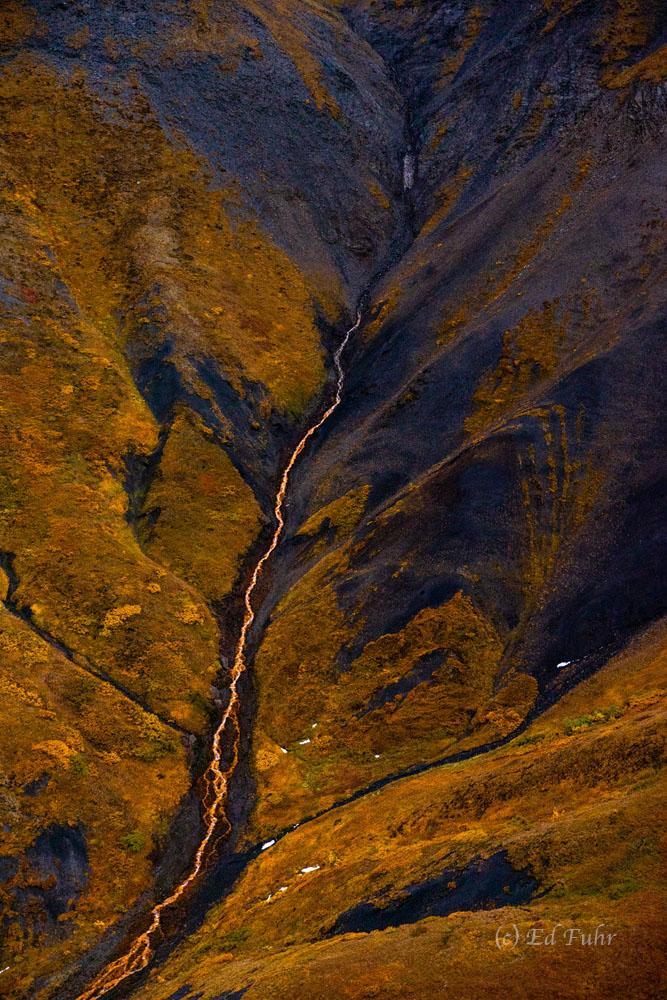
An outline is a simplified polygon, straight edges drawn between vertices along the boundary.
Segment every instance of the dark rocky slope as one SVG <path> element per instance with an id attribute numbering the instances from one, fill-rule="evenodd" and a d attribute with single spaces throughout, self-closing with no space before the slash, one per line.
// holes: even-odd
<path id="1" fill-rule="evenodd" d="M 299 477 L 291 505 L 291 542 L 283 547 L 275 574 L 278 603 L 258 653 L 259 731 L 283 746 L 314 736 L 294 778 L 298 799 L 314 801 L 460 744 L 484 743 L 514 729 L 539 697 L 581 675 L 593 653 L 610 652 L 665 610 L 664 433 L 661 402 L 665 319 L 664 232 L 665 88 L 638 75 L 630 87 L 620 87 L 611 39 L 615 27 L 597 5 L 579 4 L 561 14 L 529 3 L 474 8 L 453 4 L 421 4 L 419 18 L 391 5 L 352 9 L 352 20 L 389 64 L 403 93 L 417 174 L 411 193 L 412 241 L 373 289 L 366 326 L 350 353 L 345 398 Z M 663 22 L 647 7 L 648 50 L 658 49 Z M 418 684 L 420 658 L 439 650 L 445 661 Z M 301 808 L 278 787 L 279 821 Z M 287 670 L 295 684 L 277 698 Z M 323 614 L 332 638 L 321 638 Z"/>

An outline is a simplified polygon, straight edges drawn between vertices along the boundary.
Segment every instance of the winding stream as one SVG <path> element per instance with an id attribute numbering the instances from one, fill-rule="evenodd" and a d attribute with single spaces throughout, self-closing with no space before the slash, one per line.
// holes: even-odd
<path id="1" fill-rule="evenodd" d="M 213 737 L 211 761 L 204 776 L 206 790 L 203 797 L 204 814 L 203 819 L 205 832 L 197 850 L 191 871 L 172 893 L 153 908 L 149 927 L 134 940 L 128 951 L 103 969 L 91 986 L 77 1000 L 97 1000 L 132 975 L 147 968 L 154 954 L 152 939 L 161 928 L 163 912 L 181 898 L 201 873 L 209 846 L 221 823 L 225 825 L 225 833 L 232 828 L 225 811 L 229 782 L 239 760 L 240 729 L 238 712 L 239 700 L 238 687 L 240 679 L 246 668 L 245 658 L 248 632 L 255 618 L 252 596 L 265 564 L 275 550 L 284 527 L 283 507 L 287 492 L 290 473 L 309 440 L 328 419 L 340 404 L 345 377 L 341 361 L 343 353 L 352 334 L 358 329 L 361 322 L 361 314 L 359 310 L 354 325 L 348 329 L 334 355 L 334 363 L 337 381 L 334 400 L 320 419 L 307 430 L 293 451 L 284 470 L 274 504 L 275 530 L 269 545 L 257 563 L 244 594 L 245 612 L 233 663 L 229 701 Z M 225 767 L 222 762 L 223 738 L 228 737 L 228 729 L 233 733 L 231 760 Z"/>

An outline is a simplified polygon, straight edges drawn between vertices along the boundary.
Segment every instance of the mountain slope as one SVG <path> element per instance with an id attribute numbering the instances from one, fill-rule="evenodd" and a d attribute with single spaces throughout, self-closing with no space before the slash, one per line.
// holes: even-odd
<path id="1" fill-rule="evenodd" d="M 173 915 L 172 935 L 136 995 L 152 1000 L 287 997 L 531 996 L 659 996 L 662 936 L 664 698 L 664 413 L 661 377 L 665 320 L 665 15 L 649 0 L 478 2 L 151 2 L 106 5 L 11 2 L 0 17 L 4 257 L 2 494 L 4 786 L 3 984 L 9 996 L 77 997 L 99 968 L 146 924 L 146 911 L 187 869 L 199 836 L 197 793 L 210 731 L 222 707 L 239 623 L 239 595 L 269 533 L 278 472 L 299 432 L 323 409 L 329 350 L 362 299 L 362 324 L 343 357 L 347 373 L 341 405 L 309 446 L 290 483 L 285 536 L 260 582 L 257 623 L 250 635 L 252 680 L 243 687 L 243 751 L 228 809 L 235 831 L 186 907 Z M 535 926 L 610 926 L 624 950 L 555 948 L 545 964 L 534 948 L 496 949 L 496 928 L 516 924 L 523 936 Z"/>
<path id="2" fill-rule="evenodd" d="M 457 6 L 432 5 L 431 37 L 422 18 L 407 26 L 399 13 L 370 22 L 371 39 L 410 84 L 405 101 L 422 148 L 415 147 L 414 240 L 374 288 L 368 321 L 350 354 L 345 398 L 296 485 L 291 504 L 291 544 L 285 545 L 275 574 L 277 602 L 257 652 L 258 716 L 255 736 L 291 748 L 313 736 L 289 775 L 278 754 L 274 770 L 258 774 L 263 821 L 280 826 L 381 776 L 456 748 L 488 743 L 514 729 L 534 704 L 550 698 L 664 610 L 664 529 L 659 513 L 664 486 L 661 366 L 664 324 L 664 88 L 640 85 L 635 97 L 604 84 L 606 56 L 599 55 L 600 15 L 582 4 L 552 27 L 531 5 L 491 8 L 454 74 L 422 53 L 446 51 L 453 24 L 465 23 Z M 526 137 L 525 117 L 546 92 L 553 121 Z M 519 109 L 512 95 L 522 73 L 528 77 Z M 456 121 L 436 146 L 440 121 Z M 336 522 L 338 505 L 348 512 L 344 526 Z M 495 115 L 495 135 L 488 135 L 489 115 Z M 592 90 L 593 71 L 603 78 Z M 281 690 L 286 672 L 293 684 Z"/>
<path id="3" fill-rule="evenodd" d="M 5 983 L 9 991 L 65 974 L 69 963 L 144 894 L 153 892 L 158 859 L 162 893 L 199 838 L 194 781 L 206 756 L 209 730 L 224 698 L 226 659 L 235 640 L 232 596 L 249 551 L 267 528 L 274 484 L 286 446 L 323 391 L 330 325 L 351 310 L 392 231 L 391 194 L 401 175 L 393 150 L 401 125 L 381 63 L 339 18 L 303 9 L 286 29 L 269 3 L 209 10 L 209 4 L 5 4 L 0 22 L 3 201 L 3 333 L 2 564 L 7 594 L 3 607 L 4 857 L 8 879 L 3 911 Z M 44 839 L 65 837 L 77 829 L 77 889 L 59 888 L 57 904 L 42 907 L 50 878 L 58 882 L 58 857 L 38 848 Z M 274 102 L 266 99 L 266 68 L 283 99 L 281 126 Z M 339 147 L 346 148 L 339 178 L 321 169 Z M 366 81 L 362 92 L 352 83 L 362 62 Z"/>

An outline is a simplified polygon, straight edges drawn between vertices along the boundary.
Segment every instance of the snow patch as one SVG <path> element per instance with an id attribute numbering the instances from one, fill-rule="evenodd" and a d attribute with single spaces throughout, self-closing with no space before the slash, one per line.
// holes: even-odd
<path id="1" fill-rule="evenodd" d="M 276 842 L 275 839 L 271 839 L 262 845 L 261 850 L 264 851 L 269 848 L 273 846 Z"/>
<path id="2" fill-rule="evenodd" d="M 416 159 L 413 153 L 408 153 L 404 156 L 403 165 L 403 181 L 404 191 L 407 192 L 411 190 L 414 185 L 416 170 Z"/>

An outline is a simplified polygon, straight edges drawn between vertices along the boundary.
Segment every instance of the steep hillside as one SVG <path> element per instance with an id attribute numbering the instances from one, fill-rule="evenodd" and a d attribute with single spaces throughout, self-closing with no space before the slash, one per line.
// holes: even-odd
<path id="1" fill-rule="evenodd" d="M 162 892 L 199 838 L 195 791 L 183 800 L 208 753 L 208 735 L 225 695 L 225 666 L 235 638 L 230 598 L 268 519 L 284 448 L 323 392 L 331 327 L 349 314 L 392 234 L 403 118 L 381 60 L 337 17 L 315 7 L 298 11 L 287 25 L 271 4 L 230 5 L 156 3 L 138 4 L 9 3 L 0 15 L 3 206 L 2 445 L 3 688 L 4 964 L 12 966 L 2 985 L 19 990 L 62 970 L 153 885 L 156 859 L 164 864 Z M 60 886 L 58 842 L 74 861 L 72 884 Z"/>
<path id="2" fill-rule="evenodd" d="M 361 324 L 346 349 L 342 403 L 309 443 L 288 484 L 285 533 L 259 581 L 240 710 L 240 756 L 225 809 L 233 827 L 170 920 L 150 970 L 103 995 L 154 1000 L 477 997 L 660 997 L 665 964 L 664 886 L 665 480 L 664 389 L 667 16 L 653 0 L 376 0 L 67 2 L 9 0 L 0 12 L 2 205 L 0 527 L 2 931 L 2 995 L 75 1000 L 146 926 L 150 907 L 186 876 L 202 832 L 200 801 L 212 732 L 227 701 L 244 586 L 272 534 L 279 475 L 296 442 L 331 400 L 331 352 L 361 305 Z M 529 928 L 597 928 L 618 935 L 606 945 L 529 947 Z M 517 928 L 518 946 L 495 946 L 499 926 Z"/>
<path id="3" fill-rule="evenodd" d="M 665 490 L 662 367 L 665 321 L 665 88 L 636 78 L 631 91 L 618 85 L 613 52 L 600 41 L 619 27 L 594 5 L 576 4 L 559 17 L 532 4 L 459 5 L 427 4 L 412 24 L 400 4 L 354 12 L 354 20 L 391 65 L 405 93 L 408 127 L 413 137 L 412 242 L 373 289 L 366 326 L 350 354 L 345 398 L 300 477 L 292 500 L 291 543 L 283 548 L 270 618 L 255 661 L 259 699 L 256 738 L 292 748 L 307 735 L 314 738 L 291 769 L 276 756 L 276 770 L 259 771 L 259 816 L 269 831 L 400 768 L 504 736 L 537 706 L 585 673 L 665 609 L 664 524 L 659 513 Z M 648 4 L 644 28 L 654 50 L 655 8 Z"/>

